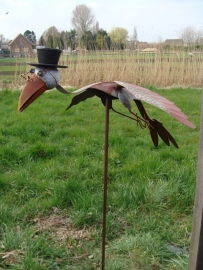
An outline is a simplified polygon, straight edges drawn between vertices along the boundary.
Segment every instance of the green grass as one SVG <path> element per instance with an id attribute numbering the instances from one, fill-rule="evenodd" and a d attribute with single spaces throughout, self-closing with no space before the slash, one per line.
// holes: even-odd
<path id="1" fill-rule="evenodd" d="M 27 67 L 25 66 L 20 65 L 20 67 L 19 65 L 17 69 L 16 66 L 5 66 L 7 67 L 2 66 L 2 68 L 0 65 L 0 71 L 4 71 L 15 72 L 13 73 L 18 72 L 25 72 Z"/>
<path id="2" fill-rule="evenodd" d="M 44 94 L 21 114 L 17 113 L 17 104 L 20 92 L 6 90 L 0 92 L 0 112 L 1 116 L 0 137 L 0 269 L 99 269 L 101 253 L 103 167 L 104 127 L 105 110 L 99 99 L 93 98 L 73 107 L 69 111 L 65 111 L 71 100 L 72 96 L 65 96 L 55 91 Z M 188 115 L 190 120 L 197 126 L 196 130 L 191 130 L 160 110 L 145 104 L 148 114 L 164 123 L 165 127 L 172 133 L 180 147 L 176 150 L 173 146 L 167 147 L 161 140 L 158 148 L 153 147 L 148 130 L 139 129 L 134 122 L 110 112 L 109 155 L 106 269 L 111 270 L 122 269 L 157 270 L 187 269 L 189 242 L 192 220 L 198 151 L 201 102 L 201 91 L 196 89 L 175 89 L 167 90 L 151 87 L 151 89 L 173 101 Z M 70 222 L 65 228 L 62 221 L 40 229 L 37 224 L 54 216 L 63 220 L 70 217 Z M 167 249 L 170 245 L 181 248 L 183 254 L 176 254 Z M 118 101 L 114 101 L 114 108 L 126 113 L 125 108 Z M 75 237 L 79 232 L 83 232 L 83 237 Z M 59 238 L 61 230 L 66 239 Z M 65 234 L 64 229 L 74 232 Z"/>

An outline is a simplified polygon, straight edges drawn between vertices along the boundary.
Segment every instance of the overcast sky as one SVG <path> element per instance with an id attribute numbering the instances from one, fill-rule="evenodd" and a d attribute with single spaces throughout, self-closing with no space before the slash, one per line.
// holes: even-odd
<path id="1" fill-rule="evenodd" d="M 203 30 L 203 0 L 121 0 L 92 0 L 88 1 L 70 0 L 6 0 L 4 1 L 0 0 L 0 34 L 3 34 L 5 38 L 12 39 L 20 33 L 23 34 L 27 30 L 34 31 L 38 40 L 43 32 L 53 25 L 60 31 L 72 29 L 71 21 L 72 11 L 75 9 L 76 5 L 85 4 L 91 8 L 97 22 L 99 22 L 99 26 L 108 32 L 114 27 L 122 27 L 128 30 L 129 36 L 133 34 L 133 28 L 137 26 L 138 40 L 141 41 L 154 42 L 171 38 L 178 38 L 180 31 L 188 26 L 192 26 L 197 30 Z"/>

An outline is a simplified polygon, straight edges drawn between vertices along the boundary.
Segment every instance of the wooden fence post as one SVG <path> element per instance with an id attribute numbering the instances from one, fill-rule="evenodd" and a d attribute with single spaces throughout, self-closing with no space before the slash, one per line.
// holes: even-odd
<path id="1" fill-rule="evenodd" d="M 190 247 L 189 262 L 189 270 L 203 270 L 203 94 L 202 97 L 202 102 L 200 130 L 199 156 L 198 159 L 198 167 L 196 183 L 195 199 L 194 206 L 193 222 L 192 227 L 192 231 Z"/>

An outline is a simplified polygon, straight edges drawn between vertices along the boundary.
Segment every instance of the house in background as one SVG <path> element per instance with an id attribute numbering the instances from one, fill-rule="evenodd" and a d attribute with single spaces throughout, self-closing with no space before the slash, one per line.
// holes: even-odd
<path id="1" fill-rule="evenodd" d="M 150 47 L 149 43 L 147 42 L 139 42 L 138 40 L 137 44 L 137 48 L 138 50 L 142 50 L 147 48 Z"/>
<path id="2" fill-rule="evenodd" d="M 18 34 L 15 38 L 8 43 L 8 48 L 10 51 L 10 56 L 13 57 L 21 57 L 26 55 L 27 56 L 34 56 L 34 52 L 33 49 L 34 49 L 36 45 L 33 44 L 21 34 Z"/>
<path id="3" fill-rule="evenodd" d="M 179 46 L 184 46 L 184 42 L 183 39 L 166 39 L 164 43 L 164 45 Z"/>

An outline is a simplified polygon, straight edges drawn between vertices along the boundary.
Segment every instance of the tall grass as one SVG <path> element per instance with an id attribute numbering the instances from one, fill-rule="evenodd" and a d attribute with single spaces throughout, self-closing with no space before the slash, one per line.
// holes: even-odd
<path id="1" fill-rule="evenodd" d="M 102 202 L 103 175 L 104 107 L 98 98 L 92 98 L 65 112 L 72 97 L 63 95 L 54 90 L 42 96 L 20 115 L 16 110 L 19 92 L 5 90 L 0 92 L 0 112 L 1 116 L 0 137 L 0 267 L 4 269 L 98 269 L 101 258 Z M 201 91 L 196 89 L 178 89 L 164 90 L 153 88 L 153 90 L 173 101 L 188 115 L 190 120 L 197 126 L 197 130 L 192 130 L 173 119 L 165 113 L 148 105 L 146 108 L 150 116 L 159 119 L 173 135 L 181 148 L 168 147 L 161 141 L 158 149 L 154 147 L 147 130 L 140 130 L 133 121 L 118 116 L 110 111 L 109 158 L 107 231 L 106 270 L 127 269 L 138 270 L 155 269 L 160 270 L 187 269 L 188 253 L 191 229 L 197 161 L 201 104 Z M 115 100 L 114 108 L 125 113 L 125 108 Z M 183 252 L 177 254 L 170 246 Z"/>
<path id="2" fill-rule="evenodd" d="M 62 84 L 67 85 L 77 86 L 77 87 L 98 81 L 111 81 L 118 80 L 140 85 L 152 85 L 157 87 L 170 86 L 190 86 L 201 87 L 202 83 L 203 58 L 202 54 L 193 55 L 192 57 L 182 53 L 178 54 L 164 54 L 158 53 L 154 54 L 144 53 L 111 52 L 110 54 L 100 54 L 84 55 L 77 56 L 77 60 L 72 61 L 71 57 L 67 62 L 69 68 L 62 71 Z"/>
<path id="3" fill-rule="evenodd" d="M 118 80 L 141 85 L 152 85 L 157 87 L 176 86 L 185 86 L 202 87 L 202 81 L 203 59 L 203 53 L 197 53 L 190 55 L 182 52 L 178 53 L 142 53 L 134 52 L 112 51 L 106 52 L 90 52 L 86 54 L 62 56 L 60 60 L 60 64 L 68 65 L 68 69 L 60 69 L 61 77 L 61 84 L 67 86 L 80 87 L 94 82 L 103 81 L 111 81 Z M 25 62 L 37 62 L 36 58 L 32 59 L 17 60 L 16 63 L 14 77 L 9 79 L 10 85 L 8 82 L 5 87 L 6 75 L 1 75 L 0 84 L 0 88 L 17 88 L 24 84 L 24 80 L 20 76 L 24 68 L 25 70 L 29 71 L 30 67 L 25 65 Z M 12 69 L 5 66 L 3 66 L 2 59 L 0 63 L 4 70 L 10 70 Z"/>

